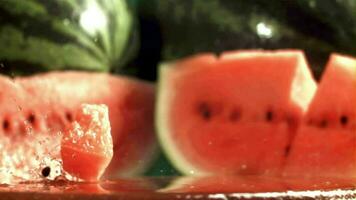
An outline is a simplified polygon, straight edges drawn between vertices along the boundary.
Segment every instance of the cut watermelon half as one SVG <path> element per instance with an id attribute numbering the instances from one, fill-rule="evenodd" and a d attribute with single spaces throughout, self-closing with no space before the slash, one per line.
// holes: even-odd
<path id="1" fill-rule="evenodd" d="M 355 177 L 356 175 L 356 115 L 355 109 L 356 95 L 356 59 L 350 57 L 334 54 L 330 58 L 323 75 L 316 94 L 311 104 L 304 121 L 301 126 L 295 138 L 287 163 L 285 171 L 285 175 L 290 176 L 298 176 L 311 177 L 320 176 L 343 177 Z"/>
<path id="2" fill-rule="evenodd" d="M 88 181 L 95 181 L 99 179 L 110 162 L 113 156 L 113 147 L 108 109 L 105 105 L 91 105 L 83 104 L 77 112 L 74 120 L 75 120 L 63 134 L 61 145 L 61 156 L 63 163 L 63 169 L 73 176 Z"/>
<path id="3" fill-rule="evenodd" d="M 174 165 L 183 173 L 193 175 L 224 174 L 253 174 L 274 175 L 280 173 L 297 127 L 313 96 L 317 86 L 311 74 L 302 52 L 293 50 L 283 50 L 279 51 L 241 51 L 224 53 L 218 58 L 211 54 L 203 54 L 175 62 L 163 64 L 160 69 L 159 88 L 156 117 L 156 124 L 161 145 Z"/>
<path id="4" fill-rule="evenodd" d="M 104 104 L 108 106 L 114 150 L 114 157 L 107 169 L 105 176 L 112 178 L 120 176 L 130 176 L 142 173 L 147 169 L 155 158 L 156 148 L 156 142 L 153 124 L 153 116 L 155 96 L 154 84 L 134 79 L 121 76 L 116 76 L 103 73 L 98 73 L 69 71 L 67 72 L 53 72 L 40 74 L 28 77 L 19 77 L 12 79 L 0 75 L 0 137 L 8 137 L 2 140 L 20 143 L 25 140 L 25 135 L 33 134 L 34 135 L 42 133 L 47 136 L 54 135 L 59 132 L 63 132 L 67 126 L 73 122 L 75 115 L 75 111 L 78 110 L 83 103 L 90 104 Z"/>

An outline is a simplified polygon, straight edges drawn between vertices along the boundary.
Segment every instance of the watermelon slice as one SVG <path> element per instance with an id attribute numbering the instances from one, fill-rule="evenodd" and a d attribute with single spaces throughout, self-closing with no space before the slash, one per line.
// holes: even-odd
<path id="1" fill-rule="evenodd" d="M 296 129 L 313 96 L 316 89 L 316 84 L 312 77 L 302 52 L 293 50 L 286 50 L 282 51 L 248 51 L 224 53 L 218 58 L 211 54 L 198 55 L 184 60 L 161 65 L 160 73 L 157 118 L 158 135 L 162 146 L 173 163 L 182 173 L 195 175 L 218 174 L 259 174 L 270 175 L 280 173 Z"/>
<path id="2" fill-rule="evenodd" d="M 356 137 L 355 133 L 356 123 L 356 115 L 354 106 L 356 101 L 356 59 L 340 55 L 334 54 L 330 58 L 323 75 L 316 94 L 311 104 L 306 116 L 305 121 L 301 126 L 297 134 L 289 156 L 284 175 L 312 177 L 318 176 L 347 177 L 356 177 Z"/>
<path id="3" fill-rule="evenodd" d="M 67 172 L 76 177 L 89 181 L 94 181 L 99 179 L 110 162 L 113 156 L 113 146 L 111 134 L 110 121 L 109 123 L 108 108 L 104 105 L 91 105 L 83 104 L 77 112 L 75 118 L 75 120 L 63 134 L 61 145 L 61 156 L 63 163 L 63 169 Z"/>
<path id="4" fill-rule="evenodd" d="M 114 157 L 108 167 L 105 176 L 115 177 L 120 176 L 128 176 L 142 173 L 150 164 L 155 157 L 156 145 L 153 124 L 154 96 L 155 94 L 153 84 L 133 79 L 101 73 L 79 72 L 69 71 L 67 72 L 51 72 L 29 77 L 19 77 L 12 80 L 4 76 L 0 76 L 0 120 L 0 137 L 10 137 L 10 141 L 23 140 L 24 135 L 43 133 L 49 133 L 53 135 L 58 132 L 63 131 L 74 119 L 75 112 L 83 103 L 94 104 L 104 104 L 108 106 L 114 149 Z"/>

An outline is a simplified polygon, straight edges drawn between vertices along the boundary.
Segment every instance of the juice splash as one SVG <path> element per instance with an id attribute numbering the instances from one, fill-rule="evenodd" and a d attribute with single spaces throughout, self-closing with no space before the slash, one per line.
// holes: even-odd
<path id="1" fill-rule="evenodd" d="M 39 133 L 35 132 L 30 128 L 26 128 L 26 134 L 16 135 L 0 134 L 0 184 L 14 184 L 28 181 L 59 180 L 81 181 L 81 179 L 88 181 L 95 181 L 99 179 L 113 156 L 113 149 L 108 112 L 108 108 L 104 105 L 95 105 L 83 104 L 76 112 L 76 116 L 75 121 L 62 132 L 53 133 L 50 129 L 45 133 Z M 29 127 L 32 125 L 24 123 Z"/>
<path id="2" fill-rule="evenodd" d="M 31 180 L 39 180 L 45 178 L 54 179 L 58 176 L 62 175 L 62 162 L 59 155 L 60 149 L 60 134 L 48 135 L 50 134 L 28 134 L 30 135 L 13 137 L 5 135 L 0 136 L 1 137 L 0 148 L 0 184 L 11 184 Z M 41 170 L 47 167 L 50 167 L 50 173 L 45 172 L 44 175 Z"/>

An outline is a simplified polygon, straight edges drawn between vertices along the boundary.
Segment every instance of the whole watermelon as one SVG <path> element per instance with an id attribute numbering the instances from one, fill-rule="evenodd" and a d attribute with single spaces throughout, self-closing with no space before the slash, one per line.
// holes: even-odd
<path id="1" fill-rule="evenodd" d="M 148 63 L 153 58 L 144 55 L 155 55 L 152 50 L 161 49 L 155 59 L 173 60 L 201 52 L 214 52 L 218 54 L 226 50 L 245 49 L 279 49 L 283 48 L 302 49 L 306 52 L 308 59 L 313 67 L 313 72 L 319 77 L 331 52 L 336 52 L 356 55 L 356 0 L 301 0 L 297 1 L 279 0 L 251 0 L 247 1 L 241 0 L 196 0 L 192 1 L 180 0 L 137 0 L 143 25 L 141 27 L 146 34 L 142 34 L 142 46 L 152 51 L 142 54 L 141 63 Z M 152 31 L 162 36 L 158 37 L 151 36 Z"/>
<path id="2" fill-rule="evenodd" d="M 135 34 L 134 23 L 134 18 L 132 14 L 132 10 L 125 0 L 83 0 L 79 1 L 65 0 L 53 0 L 49 1 L 45 0 L 0 0 L 0 62 L 1 64 L 0 73 L 6 73 L 15 75 L 40 71 L 70 69 L 81 69 L 99 71 L 120 71 L 125 64 L 134 54 L 136 48 L 138 43 Z"/>

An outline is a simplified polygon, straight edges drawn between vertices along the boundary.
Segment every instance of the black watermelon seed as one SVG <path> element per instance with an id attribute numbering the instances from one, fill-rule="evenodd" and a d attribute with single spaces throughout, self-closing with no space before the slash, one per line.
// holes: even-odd
<path id="1" fill-rule="evenodd" d="M 273 114 L 273 112 L 269 110 L 269 111 L 266 112 L 266 116 L 265 117 L 266 121 L 272 121 L 274 117 Z"/>
<path id="2" fill-rule="evenodd" d="M 290 145 L 288 145 L 285 149 L 285 156 L 288 156 L 290 151 Z"/>
<path id="3" fill-rule="evenodd" d="M 36 118 L 34 114 L 32 113 L 28 115 L 30 116 L 27 117 L 27 121 L 32 124 L 34 124 L 36 120 Z"/>
<path id="4" fill-rule="evenodd" d="M 46 166 L 48 167 L 43 168 L 41 172 L 42 176 L 44 177 L 48 177 L 49 176 L 51 171 L 50 167 Z"/>
<path id="5" fill-rule="evenodd" d="M 8 120 L 4 120 L 2 126 L 3 126 L 3 130 L 5 130 L 5 131 L 9 130 L 10 126 L 10 124 Z"/>
<path id="6" fill-rule="evenodd" d="M 349 121 L 347 116 L 343 115 L 340 117 L 340 121 L 341 125 L 345 126 L 348 124 L 348 120 Z"/>
<path id="7" fill-rule="evenodd" d="M 204 103 L 199 104 L 198 109 L 198 111 L 202 118 L 208 121 L 209 120 L 210 120 L 212 116 L 212 112 L 211 109 L 208 104 L 204 102 Z"/>
<path id="8" fill-rule="evenodd" d="M 71 113 L 70 112 L 66 112 L 65 116 L 68 121 L 71 122 L 73 121 L 73 118 Z"/>

